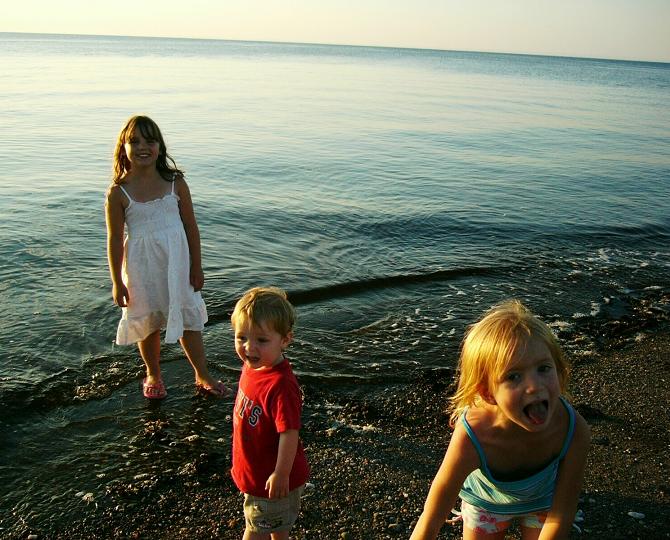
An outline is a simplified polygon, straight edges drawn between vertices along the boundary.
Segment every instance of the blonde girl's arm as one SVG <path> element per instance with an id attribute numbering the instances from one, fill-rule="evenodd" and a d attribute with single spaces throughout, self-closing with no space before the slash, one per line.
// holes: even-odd
<path id="1" fill-rule="evenodd" d="M 201 246 L 199 229 L 196 220 L 189 188 L 183 176 L 179 175 L 175 180 L 175 190 L 179 197 L 179 208 L 181 218 L 185 231 L 189 248 L 190 258 L 190 282 L 196 291 L 202 290 L 204 283 L 204 274 L 202 269 L 201 254 Z"/>
<path id="2" fill-rule="evenodd" d="M 480 462 L 476 451 L 463 426 L 459 420 L 456 426 L 443 461 L 432 483 L 421 515 L 410 538 L 412 540 L 432 539 L 436 538 L 455 504 L 464 481 L 471 472 L 479 467 Z"/>
<path id="3" fill-rule="evenodd" d="M 112 294 L 115 303 L 121 307 L 126 307 L 129 300 L 129 296 L 128 291 L 122 279 L 123 247 L 123 239 L 125 219 L 125 209 L 123 203 L 123 195 L 120 189 L 117 185 L 113 185 L 109 189 L 106 196 L 105 209 L 107 236 L 107 250 L 108 262 L 113 289 Z"/>
<path id="4" fill-rule="evenodd" d="M 575 411 L 575 430 L 570 447 L 559 467 L 557 482 L 552 505 L 539 537 L 540 540 L 559 539 L 567 539 L 573 524 L 578 504 L 578 500 L 582 485 L 587 457 L 591 439 L 590 428 L 581 415 Z"/>

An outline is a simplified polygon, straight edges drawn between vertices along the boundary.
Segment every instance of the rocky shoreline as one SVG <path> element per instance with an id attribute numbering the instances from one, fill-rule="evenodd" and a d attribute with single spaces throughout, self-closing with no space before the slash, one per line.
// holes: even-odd
<path id="1" fill-rule="evenodd" d="M 419 515 L 431 481 L 444 453 L 449 435 L 445 410 L 455 374 L 450 368 L 413 371 L 405 384 L 351 390 L 306 386 L 303 437 L 312 469 L 310 488 L 303 499 L 303 511 L 291 537 L 298 539 L 407 539 Z M 670 333 L 664 330 L 594 354 L 581 356 L 574 362 L 571 380 L 572 402 L 592 426 L 593 438 L 580 507 L 584 517 L 570 538 L 645 539 L 670 538 Z M 120 483 L 89 506 L 75 522 L 63 523 L 54 508 L 54 520 L 49 526 L 35 527 L 25 523 L 6 538 L 60 539 L 119 538 L 241 538 L 244 527 L 240 496 L 227 473 L 230 465 L 229 449 L 195 445 L 186 462 L 164 474 L 142 476 L 128 483 Z M 445 525 L 439 538 L 460 538 L 461 527 Z M 161 444 L 161 428 L 147 434 L 150 444 Z"/>

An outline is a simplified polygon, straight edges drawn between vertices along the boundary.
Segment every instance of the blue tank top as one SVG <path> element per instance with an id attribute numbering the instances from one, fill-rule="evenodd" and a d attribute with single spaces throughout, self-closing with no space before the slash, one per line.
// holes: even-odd
<path id="1" fill-rule="evenodd" d="M 561 400 L 569 415 L 569 428 L 563 445 L 560 454 L 543 469 L 527 478 L 516 481 L 499 481 L 494 479 L 488 467 L 484 452 L 474 432 L 466 419 L 467 407 L 461 416 L 461 421 L 479 456 L 481 464 L 479 469 L 472 472 L 466 479 L 459 494 L 460 498 L 468 503 L 493 513 L 504 514 L 521 514 L 538 511 L 547 510 L 551 507 L 559 465 L 567 452 L 574 434 L 575 418 L 574 408 L 561 396 Z"/>

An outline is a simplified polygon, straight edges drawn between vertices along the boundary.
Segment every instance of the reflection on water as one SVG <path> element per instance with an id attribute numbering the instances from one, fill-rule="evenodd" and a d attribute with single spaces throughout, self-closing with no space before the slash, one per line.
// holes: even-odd
<path id="1" fill-rule="evenodd" d="M 411 369 L 453 365 L 464 328 L 493 302 L 519 296 L 556 328 L 574 355 L 594 347 L 607 320 L 629 315 L 631 302 L 648 302 L 661 319 L 669 275 L 670 71 L 668 65 L 451 52 L 160 39 L 0 35 L 3 70 L 0 161 L 6 165 L 0 183 L 0 407 L 2 495 L 0 513 L 40 523 L 57 507 L 65 515 L 74 515 L 110 490 L 150 470 L 180 468 L 202 449 L 229 455 L 229 403 L 194 398 L 192 374 L 178 347 L 166 347 L 163 355 L 169 398 L 162 404 L 146 403 L 138 389 L 143 367 L 135 348 L 112 345 L 119 312 L 111 300 L 105 249 L 104 192 L 109 182 L 115 137 L 130 114 L 147 113 L 160 124 L 171 152 L 188 176 L 202 237 L 209 323 L 204 336 L 214 373 L 233 385 L 239 373 L 227 318 L 236 298 L 249 286 L 274 283 L 287 289 L 298 308 L 299 321 L 290 356 L 304 385 L 334 384 L 343 392 L 402 382 Z"/>

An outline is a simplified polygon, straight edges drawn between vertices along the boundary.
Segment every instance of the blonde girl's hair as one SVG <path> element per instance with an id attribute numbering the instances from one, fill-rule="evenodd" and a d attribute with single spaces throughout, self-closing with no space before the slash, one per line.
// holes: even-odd
<path id="1" fill-rule="evenodd" d="M 294 308 L 288 300 L 286 292 L 278 287 L 254 287 L 246 292 L 238 301 L 231 316 L 231 322 L 234 329 L 248 322 L 255 326 L 259 326 L 265 323 L 270 325 L 274 330 L 283 336 L 287 336 L 292 330 L 296 320 L 296 313 Z"/>
<path id="2" fill-rule="evenodd" d="M 130 171 L 131 165 L 126 154 L 124 146 L 130 139 L 136 127 L 145 139 L 150 140 L 156 140 L 159 144 L 159 154 L 156 163 L 156 168 L 163 179 L 167 181 L 172 181 L 179 176 L 183 176 L 183 171 L 177 168 L 176 164 L 172 157 L 167 153 L 166 145 L 160 130 L 157 124 L 153 120 L 146 116 L 136 115 L 129 119 L 119 134 L 116 145 L 114 155 L 112 180 L 114 184 L 118 184 L 122 183 L 123 179 Z"/>
<path id="3" fill-rule="evenodd" d="M 450 425 L 454 425 L 466 407 L 478 405 L 482 401 L 481 392 L 494 390 L 510 362 L 518 346 L 526 344 L 531 337 L 541 339 L 548 348 L 556 366 L 561 392 L 565 394 L 569 373 L 569 365 L 555 337 L 549 327 L 532 313 L 519 300 L 510 300 L 493 307 L 476 323 L 468 329 L 462 342 L 459 363 L 459 380 L 456 392 L 450 400 Z"/>

